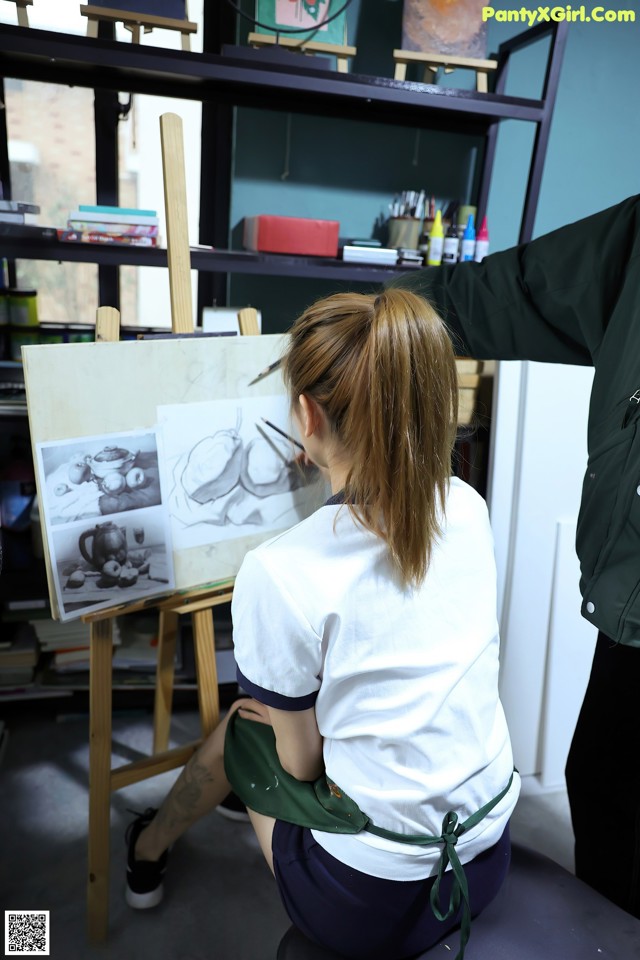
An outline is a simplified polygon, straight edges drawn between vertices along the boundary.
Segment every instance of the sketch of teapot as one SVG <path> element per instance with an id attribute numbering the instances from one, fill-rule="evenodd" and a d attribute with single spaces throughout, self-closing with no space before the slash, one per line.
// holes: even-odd
<path id="1" fill-rule="evenodd" d="M 95 526 L 95 528 L 84 531 L 79 538 L 79 549 L 84 559 L 98 570 L 102 570 L 105 563 L 110 560 L 114 560 L 121 564 L 127 560 L 127 545 L 126 528 L 120 527 L 110 521 Z M 90 553 L 86 545 L 88 539 L 92 539 Z"/>

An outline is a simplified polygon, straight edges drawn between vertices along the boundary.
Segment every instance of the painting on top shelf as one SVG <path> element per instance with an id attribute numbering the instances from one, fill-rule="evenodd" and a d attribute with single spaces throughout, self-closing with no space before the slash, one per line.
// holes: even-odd
<path id="1" fill-rule="evenodd" d="M 186 6 L 186 0 L 88 0 L 91 6 L 106 8 L 110 10 L 124 11 L 144 15 L 177 19 L 187 19 Z"/>
<path id="2" fill-rule="evenodd" d="M 280 29 L 296 28 L 307 31 L 298 33 L 283 33 L 284 37 L 300 40 L 309 40 L 337 44 L 346 44 L 346 11 L 342 12 L 328 24 L 324 22 L 344 6 L 344 0 L 256 0 L 256 32 L 266 34 L 275 34 Z"/>
<path id="3" fill-rule="evenodd" d="M 486 24 L 482 20 L 482 10 L 486 5 L 486 0 L 404 0 L 402 49 L 407 50 L 442 54 L 461 57 L 480 59 L 486 58 Z"/>

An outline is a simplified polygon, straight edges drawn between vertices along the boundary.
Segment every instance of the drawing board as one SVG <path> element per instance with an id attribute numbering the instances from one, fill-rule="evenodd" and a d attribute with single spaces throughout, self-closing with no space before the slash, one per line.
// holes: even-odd
<path id="1" fill-rule="evenodd" d="M 145 566 L 152 559 L 159 579 L 148 590 L 189 589 L 234 577 L 247 551 L 311 513 L 326 497 L 326 487 L 315 469 L 302 469 L 295 463 L 299 449 L 264 426 L 263 417 L 295 437 L 279 369 L 249 387 L 250 381 L 281 356 L 286 346 L 284 336 L 250 337 L 175 338 L 159 340 L 31 346 L 23 349 L 30 431 L 33 444 L 53 615 L 64 619 L 87 611 L 67 608 L 63 589 L 74 561 L 87 554 L 97 567 L 105 557 L 103 524 L 110 524 L 108 542 L 124 539 L 125 549 Z M 102 606 L 126 601 L 126 592 L 115 588 Z M 104 459 L 111 457 L 115 464 L 105 487 Z M 145 531 L 144 547 L 135 537 L 142 527 Z M 122 489 L 118 473 L 127 481 Z M 89 591 L 86 604 L 95 602 Z M 82 606 L 80 593 L 73 599 Z"/>

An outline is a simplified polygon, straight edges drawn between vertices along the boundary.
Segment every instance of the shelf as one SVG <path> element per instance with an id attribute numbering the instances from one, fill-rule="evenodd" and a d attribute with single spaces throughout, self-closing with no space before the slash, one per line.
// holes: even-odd
<path id="1" fill-rule="evenodd" d="M 372 283 L 384 282 L 396 275 L 414 272 L 416 267 L 386 267 L 373 264 L 355 264 L 337 259 L 223 250 L 205 250 L 191 248 L 191 267 L 200 271 L 298 277 Z M 0 257 L 23 259 L 94 263 L 103 265 L 167 267 L 167 249 L 110 244 L 69 243 L 54 239 L 56 233 L 49 228 L 32 227 L 13 232 L 9 224 L 0 224 Z"/>
<path id="2" fill-rule="evenodd" d="M 384 78 L 347 74 L 305 67 L 301 56 L 291 53 L 291 64 L 265 60 L 258 51 L 249 56 L 245 47 L 236 56 L 192 53 L 2 24 L 0 28 L 0 73 L 5 77 L 89 88 L 129 92 L 309 114 L 337 116 L 367 121 L 482 133 L 497 120 L 511 119 L 540 122 L 544 119 L 544 101 L 477 92 Z"/>

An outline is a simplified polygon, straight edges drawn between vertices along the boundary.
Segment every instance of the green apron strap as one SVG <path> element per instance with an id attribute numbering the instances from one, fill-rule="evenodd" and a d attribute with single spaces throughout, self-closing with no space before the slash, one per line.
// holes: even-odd
<path id="1" fill-rule="evenodd" d="M 464 870 L 455 848 L 459 837 L 477 824 L 506 796 L 513 782 L 514 770 L 505 788 L 501 792 L 463 822 L 459 824 L 457 814 L 451 811 L 444 815 L 440 837 L 401 834 L 378 827 L 370 822 L 365 826 L 366 831 L 387 839 L 418 845 L 430 845 L 436 843 L 443 843 L 443 849 L 439 860 L 436 878 L 430 893 L 430 904 L 435 917 L 442 922 L 456 914 L 462 900 L 462 910 L 460 940 L 460 948 L 454 960 L 463 960 L 465 948 L 470 936 L 471 920 L 468 886 Z M 440 902 L 440 884 L 449 863 L 453 874 L 453 880 L 448 907 L 445 913 Z"/>

